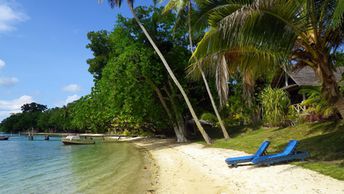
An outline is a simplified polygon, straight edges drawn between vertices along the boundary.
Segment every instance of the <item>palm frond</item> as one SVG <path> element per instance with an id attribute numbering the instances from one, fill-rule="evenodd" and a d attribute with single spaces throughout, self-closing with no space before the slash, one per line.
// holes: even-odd
<path id="1" fill-rule="evenodd" d="M 243 6 L 242 8 L 223 18 L 219 23 L 219 28 L 228 44 L 231 44 L 235 39 L 243 45 L 256 43 L 257 45 L 264 44 L 270 45 L 271 47 L 275 47 L 277 42 L 280 48 L 285 48 L 285 50 L 290 50 L 294 44 L 296 38 L 309 27 L 307 22 L 305 22 L 300 14 L 298 14 L 301 8 L 301 4 L 296 1 L 274 0 L 266 0 L 262 1 L 256 1 L 252 4 Z M 217 15 L 212 17 L 218 17 Z"/>
<path id="2" fill-rule="evenodd" d="M 258 69 L 262 69 L 266 70 L 265 66 L 275 67 L 281 65 L 286 62 L 288 55 L 289 54 L 282 49 L 272 49 L 264 44 L 262 44 L 258 47 L 255 45 L 248 45 L 242 46 L 238 43 L 233 42 L 229 45 L 225 44 L 226 41 L 222 38 L 222 34 L 213 27 L 209 32 L 207 32 L 203 38 L 199 43 L 194 53 L 190 60 L 191 65 L 188 68 L 188 72 L 192 74 L 195 70 L 198 65 L 207 72 L 214 75 L 216 68 L 216 62 L 219 55 L 224 55 L 229 62 L 230 66 L 238 67 L 243 70 L 249 68 Z M 196 72 L 195 78 L 197 78 L 199 74 Z M 232 67 L 228 68 L 233 69 Z"/>
<path id="3" fill-rule="evenodd" d="M 333 26 L 335 27 L 344 26 L 344 1 L 342 0 L 336 0 L 336 5 L 333 16 Z"/>
<path id="4" fill-rule="evenodd" d="M 219 21 L 224 17 L 231 14 L 239 9 L 245 5 L 250 4 L 254 1 L 252 0 L 207 0 L 199 3 L 199 21 L 204 20 L 204 18 L 206 18 L 211 26 L 213 27 L 217 26 Z M 197 21 L 196 24 L 198 23 Z"/>
<path id="5" fill-rule="evenodd" d="M 301 105 L 303 106 L 307 106 L 310 113 L 312 111 L 318 114 L 320 114 L 326 117 L 328 117 L 332 115 L 336 112 L 334 107 L 329 104 L 323 97 L 322 99 L 322 94 L 320 88 L 320 87 L 309 86 L 307 87 L 303 87 L 299 92 L 299 93 L 307 96 L 307 99 L 302 102 Z"/>
<path id="6" fill-rule="evenodd" d="M 176 12 L 178 16 L 179 14 L 186 6 L 189 0 L 169 0 L 169 1 L 165 7 L 164 8 L 163 13 L 165 13 L 169 11 L 173 10 L 177 11 Z"/>
<path id="7" fill-rule="evenodd" d="M 108 0 L 108 2 L 111 7 L 112 8 L 116 7 L 120 7 L 122 3 L 122 0 Z M 127 3 L 130 5 L 128 6 L 132 6 L 133 8 L 134 0 L 127 0 Z M 102 0 L 98 0 L 99 3 L 101 3 L 104 1 Z"/>
<path id="8" fill-rule="evenodd" d="M 245 88 L 245 93 L 247 98 L 247 102 L 250 102 L 250 96 L 252 96 L 254 84 L 255 76 L 265 75 L 273 71 L 282 64 L 286 63 L 287 59 L 286 53 L 282 52 L 277 52 L 273 50 L 269 50 L 252 46 L 247 46 L 245 47 L 240 47 L 220 49 L 202 56 L 198 55 L 200 50 L 196 51 L 192 59 L 193 61 L 188 68 L 188 76 L 194 79 L 200 79 L 200 73 L 197 67 L 199 66 L 207 73 L 216 77 L 216 81 L 221 107 L 226 102 L 228 93 L 223 91 L 228 90 L 228 83 L 229 74 L 233 74 L 240 71 L 243 76 Z M 198 49 L 204 49 L 199 45 Z M 206 40 L 205 40 L 201 44 L 205 44 Z M 221 69 L 226 72 L 221 73 Z M 226 63 L 227 67 L 222 66 Z M 213 50 L 211 49 L 205 49 L 206 50 Z"/>

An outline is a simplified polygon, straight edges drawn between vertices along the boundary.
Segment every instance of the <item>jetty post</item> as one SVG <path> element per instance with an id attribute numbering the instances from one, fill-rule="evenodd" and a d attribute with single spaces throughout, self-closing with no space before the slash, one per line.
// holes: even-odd
<path id="1" fill-rule="evenodd" d="M 29 141 L 33 141 L 34 138 L 33 135 L 34 137 L 33 130 L 32 128 L 32 132 L 31 134 L 29 130 L 28 133 L 28 139 Z"/>

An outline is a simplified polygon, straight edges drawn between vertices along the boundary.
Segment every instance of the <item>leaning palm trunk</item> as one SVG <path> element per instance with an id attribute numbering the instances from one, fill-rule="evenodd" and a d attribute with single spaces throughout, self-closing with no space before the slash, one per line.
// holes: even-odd
<path id="1" fill-rule="evenodd" d="M 185 127 L 183 124 L 184 123 L 182 117 L 179 112 L 176 111 L 175 104 L 173 99 L 169 94 L 167 90 L 166 92 L 170 100 L 173 111 L 175 114 L 175 119 L 172 115 L 172 112 L 168 107 L 166 102 L 160 90 L 151 80 L 146 78 L 147 81 L 151 86 L 156 93 L 158 98 L 164 109 L 168 117 L 175 133 L 176 137 L 178 143 L 183 143 L 187 142 Z"/>
<path id="2" fill-rule="evenodd" d="M 129 6 L 130 10 L 134 17 L 134 18 L 142 30 L 152 46 L 153 46 L 154 50 L 155 50 L 162 61 L 170 76 L 180 91 L 186 103 L 193 118 L 195 122 L 197 127 L 202 135 L 207 144 L 211 144 L 211 140 L 210 138 L 202 126 L 190 102 L 190 101 L 181 85 L 175 76 L 171 69 L 166 60 L 162 54 L 145 28 L 140 21 L 135 12 L 132 6 L 132 5 L 129 4 Z"/>
<path id="3" fill-rule="evenodd" d="M 184 122 L 182 117 L 180 114 L 180 112 L 178 112 L 175 106 L 174 100 L 172 96 L 168 95 L 168 96 L 170 99 L 171 104 L 173 112 L 175 115 L 175 117 L 172 116 L 172 112 L 168 108 L 165 102 L 159 89 L 155 90 L 159 93 L 159 98 L 162 103 L 165 110 L 167 112 L 168 116 L 172 123 L 173 129 L 175 133 L 176 137 L 178 143 L 184 143 L 188 141 L 186 137 L 186 134 Z"/>
<path id="4" fill-rule="evenodd" d="M 186 136 L 185 123 L 182 116 L 181 117 L 180 111 L 178 111 L 175 100 L 175 94 L 174 89 L 171 83 L 169 82 L 168 81 L 169 88 L 170 86 L 171 94 L 166 87 L 164 88 L 165 92 L 170 100 L 171 107 L 175 115 L 174 119 L 175 121 L 174 129 L 176 133 L 178 143 L 179 142 L 187 142 Z"/>
<path id="5" fill-rule="evenodd" d="M 222 131 L 225 139 L 229 139 L 230 138 L 228 133 L 226 129 L 219 113 L 213 98 L 213 96 L 211 92 L 204 72 L 200 66 L 201 65 L 197 65 L 198 68 L 200 72 L 205 86 L 209 97 L 213 108 L 220 125 Z M 189 36 L 189 40 L 190 48 L 192 53 L 194 52 L 193 45 L 192 36 L 191 17 L 191 1 L 189 1 L 189 11 L 188 18 Z"/>
<path id="6" fill-rule="evenodd" d="M 230 138 L 228 133 L 226 129 L 222 120 L 218 111 L 215 103 L 211 92 L 209 86 L 207 82 L 207 80 L 203 71 L 201 68 L 202 67 L 198 67 L 201 73 L 206 89 L 210 99 L 215 113 L 218 120 L 223 133 L 225 139 L 229 139 Z"/>

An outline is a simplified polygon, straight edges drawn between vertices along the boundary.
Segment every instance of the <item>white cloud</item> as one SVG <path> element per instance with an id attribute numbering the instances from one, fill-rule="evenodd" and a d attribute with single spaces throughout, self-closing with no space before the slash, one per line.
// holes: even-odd
<path id="1" fill-rule="evenodd" d="M 75 101 L 79 99 L 81 97 L 79 96 L 75 94 L 76 95 L 68 96 L 64 103 L 64 105 L 68 105 L 67 104 Z"/>
<path id="2" fill-rule="evenodd" d="M 30 96 L 25 95 L 16 99 L 5 101 L 7 100 L 0 100 L 0 120 L 9 116 L 11 115 L 9 114 L 21 112 L 21 106 L 25 104 L 33 102 L 33 98 Z"/>
<path id="3" fill-rule="evenodd" d="M 10 4 L 7 2 L 0 2 L 0 32 L 4 32 L 11 31 L 15 29 L 14 24 L 18 22 L 22 22 L 27 20 L 29 17 L 22 11 L 12 4 Z"/>
<path id="4" fill-rule="evenodd" d="M 12 86 L 19 82 L 18 78 L 14 77 L 0 77 L 0 86 L 4 86 L 7 87 Z M 0 60 L 0 69 L 1 69 L 6 66 L 5 60 L 4 62 L 1 58 Z M 1 16 L 1 12 L 0 14 Z"/>
<path id="5" fill-rule="evenodd" d="M 62 107 L 68 105 L 68 104 L 77 100 L 80 99 L 80 98 L 81 97 L 76 94 L 69 96 L 64 100 L 62 100 L 56 103 L 55 106 L 60 107 Z"/>
<path id="6" fill-rule="evenodd" d="M 81 87 L 79 85 L 75 84 L 70 84 L 66 86 L 63 88 L 63 91 L 67 92 L 76 93 L 81 91 Z"/>
<path id="7" fill-rule="evenodd" d="M 5 86 L 7 87 L 12 86 L 19 82 L 18 78 L 14 77 L 0 77 L 0 86 Z"/>
<path id="8" fill-rule="evenodd" d="M 0 61 L 0 69 L 2 69 L 6 64 L 1 58 Z"/>

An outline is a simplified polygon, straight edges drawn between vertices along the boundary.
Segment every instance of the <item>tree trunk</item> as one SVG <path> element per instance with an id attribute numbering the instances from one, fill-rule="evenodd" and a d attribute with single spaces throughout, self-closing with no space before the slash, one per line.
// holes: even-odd
<path id="1" fill-rule="evenodd" d="M 335 104 L 336 109 L 337 109 L 340 114 L 343 120 L 344 118 L 344 98 L 342 97 L 340 97 Z"/>
<path id="2" fill-rule="evenodd" d="M 179 138 L 183 138 L 181 137 L 180 136 L 183 135 L 185 139 L 186 140 L 181 140 L 181 142 L 187 141 L 185 137 L 187 136 L 186 131 L 186 126 L 183 117 L 178 109 L 178 108 L 175 101 L 176 95 L 175 91 L 171 83 L 169 81 L 168 84 L 171 90 L 171 93 L 168 91 L 166 87 L 164 88 L 165 92 L 167 95 L 170 101 L 172 109 L 175 115 L 176 127 L 175 125 L 177 132 L 178 130 L 179 136 Z"/>
<path id="3" fill-rule="evenodd" d="M 252 122 L 252 123 L 254 126 L 258 125 L 261 121 L 261 114 L 259 106 L 258 108 L 253 108 L 253 112 L 251 116 Z"/>
<path id="4" fill-rule="evenodd" d="M 317 73 L 321 79 L 321 86 L 322 94 L 324 95 L 325 99 L 327 99 L 330 104 L 335 106 L 335 107 L 341 115 L 342 118 L 344 118 L 344 98 L 341 96 L 336 78 L 335 78 L 332 68 L 331 70 L 328 64 L 328 60 L 324 60 L 320 63 L 319 64 L 317 70 L 316 68 Z"/>
<path id="5" fill-rule="evenodd" d="M 336 103 L 340 96 L 340 94 L 336 78 L 335 77 L 333 72 L 327 64 L 320 64 L 317 70 L 320 74 L 320 76 L 322 84 L 322 93 L 323 93 L 325 98 L 332 104 Z"/>
<path id="6" fill-rule="evenodd" d="M 174 130 L 177 138 L 177 142 L 179 143 L 183 143 L 188 142 L 187 138 L 186 137 L 185 122 L 184 124 L 183 117 L 179 114 L 181 113 L 175 112 L 176 116 L 175 114 L 176 121 L 174 126 Z"/>
<path id="7" fill-rule="evenodd" d="M 157 53 L 161 60 L 163 64 L 167 70 L 170 76 L 180 91 L 187 105 L 192 116 L 195 121 L 196 125 L 198 128 L 207 144 L 211 144 L 211 140 L 210 138 L 202 126 L 187 96 L 184 90 L 171 69 L 166 60 L 147 31 L 140 21 L 131 5 L 129 5 L 130 10 L 133 15 L 134 18 L 142 30 L 152 46 Z"/>
<path id="8" fill-rule="evenodd" d="M 176 136 L 177 142 L 180 143 L 184 143 L 188 141 L 186 137 L 185 129 L 183 124 L 183 120 L 179 121 L 177 118 L 181 117 L 182 118 L 181 116 L 177 116 L 177 112 L 175 118 L 173 118 L 172 114 L 165 101 L 161 92 L 159 88 L 155 86 L 153 82 L 151 80 L 147 79 L 147 80 L 152 87 L 156 93 L 164 109 L 167 114 Z M 182 124 L 180 123 L 181 121 L 182 123 Z"/>
<path id="9" fill-rule="evenodd" d="M 256 85 L 256 81 L 254 75 L 254 73 L 250 70 L 248 69 L 244 71 L 242 76 L 243 84 L 243 98 L 245 99 L 247 107 L 250 109 L 251 109 L 251 117 L 252 123 L 253 125 L 257 125 L 259 123 L 260 119 L 259 108 L 255 108 L 254 105 L 254 94 L 255 90 L 254 86 Z"/>
<path id="10" fill-rule="evenodd" d="M 212 105 L 215 113 L 220 125 L 222 131 L 225 139 L 229 139 L 230 138 L 228 133 L 221 118 L 216 106 L 215 102 L 212 95 L 208 84 L 204 73 L 201 68 L 202 67 L 198 67 L 201 72 L 202 77 L 208 94 Z"/>
<path id="11" fill-rule="evenodd" d="M 198 64 L 197 66 L 201 73 L 202 78 L 208 94 L 210 100 L 214 111 L 216 116 L 218 120 L 225 139 L 229 139 L 230 138 L 228 133 L 226 129 L 219 113 L 214 100 L 210 89 L 204 72 L 200 66 Z M 192 37 L 191 17 L 191 11 L 192 7 L 191 0 L 189 2 L 189 12 L 188 17 L 189 37 L 189 41 L 191 52 L 193 53 L 194 51 Z"/>

